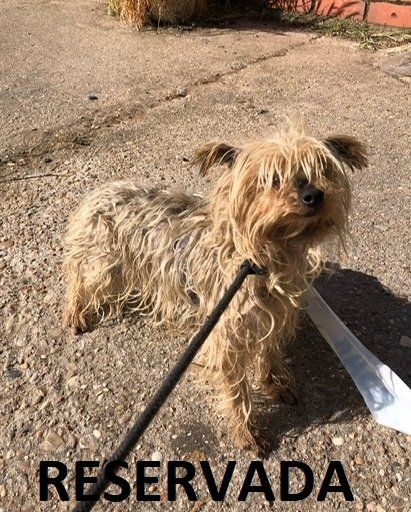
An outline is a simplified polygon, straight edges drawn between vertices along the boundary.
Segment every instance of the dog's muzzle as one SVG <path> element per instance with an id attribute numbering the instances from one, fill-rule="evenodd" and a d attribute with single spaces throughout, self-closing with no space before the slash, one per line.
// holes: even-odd
<path id="1" fill-rule="evenodd" d="M 303 204 L 307 207 L 312 209 L 317 208 L 322 204 L 324 196 L 324 192 L 323 191 L 312 186 L 308 185 L 300 192 L 300 198 Z"/>

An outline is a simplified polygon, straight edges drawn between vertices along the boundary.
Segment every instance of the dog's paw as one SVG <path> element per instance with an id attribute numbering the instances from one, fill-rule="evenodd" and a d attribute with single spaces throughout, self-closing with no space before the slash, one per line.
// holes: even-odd
<path id="1" fill-rule="evenodd" d="M 250 429 L 246 427 L 237 427 L 232 433 L 234 443 L 238 449 L 243 450 L 252 450 L 256 448 L 258 444 L 254 433 Z"/>
<path id="2" fill-rule="evenodd" d="M 71 326 L 70 329 L 71 334 L 75 336 L 82 335 L 85 331 L 79 326 Z"/>
<path id="3" fill-rule="evenodd" d="M 241 429 L 237 429 L 234 434 L 234 441 L 236 446 L 241 450 L 250 451 L 251 453 L 259 458 L 263 458 L 267 453 L 269 449 L 269 443 L 268 441 L 257 428 L 247 429 L 249 428 L 243 428 Z"/>
<path id="4" fill-rule="evenodd" d="M 90 327 L 87 325 L 83 325 L 76 323 L 65 323 L 66 327 L 69 329 L 71 334 L 75 336 L 78 336 L 90 331 Z"/>

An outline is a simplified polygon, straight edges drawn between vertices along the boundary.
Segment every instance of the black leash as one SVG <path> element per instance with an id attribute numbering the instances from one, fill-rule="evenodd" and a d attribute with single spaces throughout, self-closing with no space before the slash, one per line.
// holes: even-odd
<path id="1" fill-rule="evenodd" d="M 228 306 L 248 275 L 263 275 L 266 270 L 256 267 L 248 260 L 243 263 L 234 280 L 196 335 L 192 339 L 186 350 L 168 374 L 157 391 L 151 399 L 142 413 L 138 418 L 121 443 L 106 463 L 120 460 L 124 460 L 128 457 L 140 438 L 156 415 L 159 410 L 173 390 L 184 373 Z M 86 496 L 94 496 L 93 501 L 86 501 L 78 502 L 72 512 L 89 512 L 98 501 L 110 483 L 105 477 L 104 466 L 99 473 L 96 481 L 92 486 Z"/>

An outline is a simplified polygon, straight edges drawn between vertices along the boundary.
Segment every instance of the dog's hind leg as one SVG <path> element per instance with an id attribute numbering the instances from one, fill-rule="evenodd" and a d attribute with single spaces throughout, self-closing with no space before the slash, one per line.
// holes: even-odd
<path id="1" fill-rule="evenodd" d="M 73 334 L 80 334 L 87 331 L 91 326 L 91 321 L 87 306 L 90 299 L 87 294 L 81 276 L 76 272 L 72 271 L 69 276 L 64 308 L 63 319 L 63 324 L 72 329 Z"/>
<path id="2" fill-rule="evenodd" d="M 105 290 L 106 284 L 97 270 L 95 265 L 89 265 L 86 258 L 84 261 L 73 261 L 68 263 L 68 280 L 66 296 L 66 302 L 64 307 L 63 320 L 64 325 L 71 328 L 73 334 L 80 334 L 89 331 L 98 321 L 102 317 L 107 293 Z"/>
<path id="3" fill-rule="evenodd" d="M 63 318 L 64 324 L 72 329 L 73 333 L 78 334 L 87 331 L 100 321 L 119 314 L 125 302 L 121 298 L 123 291 L 123 280 L 118 266 L 106 255 L 101 255 L 90 262 L 86 257 L 79 261 L 68 261 L 68 284 Z"/>
<path id="4" fill-rule="evenodd" d="M 127 225 L 125 213 L 121 208 L 127 208 L 128 191 L 114 184 L 89 196 L 72 219 L 65 238 L 65 256 L 63 268 L 68 284 L 64 317 L 64 322 L 75 331 L 85 331 L 100 321 L 119 314 L 134 291 L 133 253 L 129 249 L 130 231 L 133 235 L 134 224 Z"/>

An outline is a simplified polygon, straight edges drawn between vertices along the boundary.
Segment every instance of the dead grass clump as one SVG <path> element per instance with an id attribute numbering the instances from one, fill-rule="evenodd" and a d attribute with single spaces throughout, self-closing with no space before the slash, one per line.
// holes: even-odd
<path id="1" fill-rule="evenodd" d="M 118 15 L 134 26 L 140 28 L 152 21 L 159 23 L 168 23 L 175 24 L 188 22 L 200 17 L 204 14 L 207 6 L 207 0 L 109 0 L 109 12 L 113 15 Z"/>

